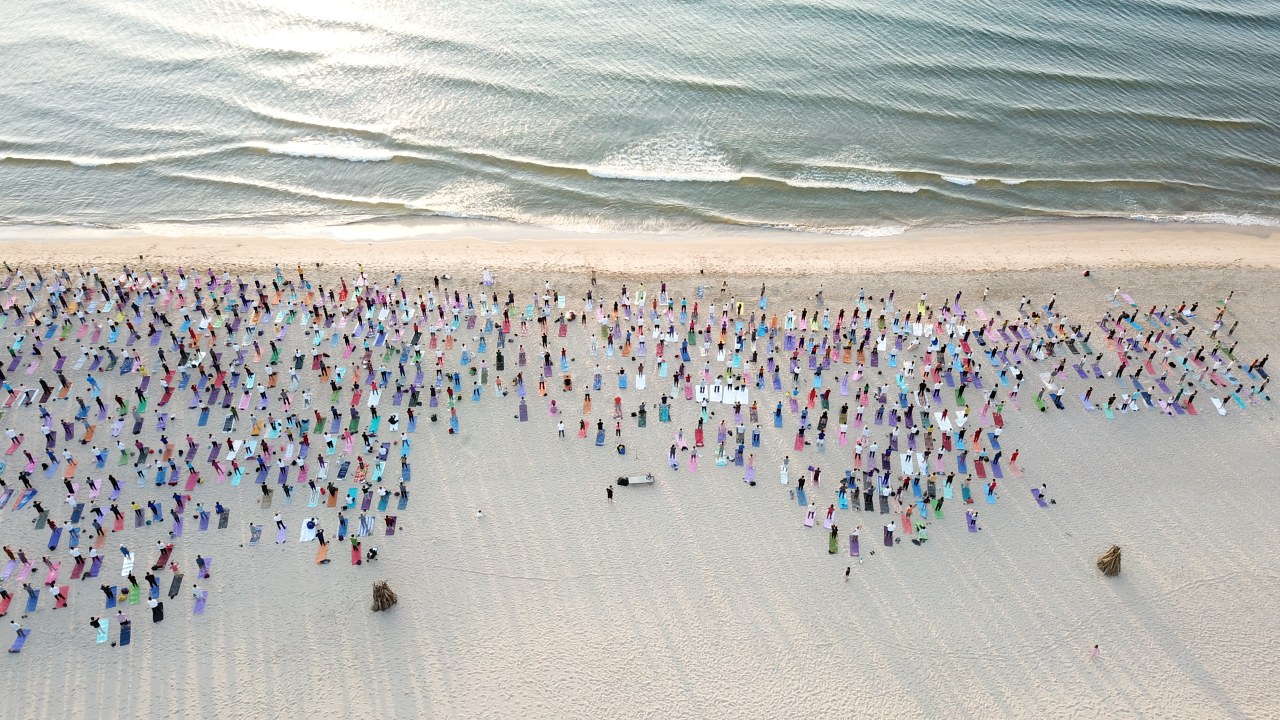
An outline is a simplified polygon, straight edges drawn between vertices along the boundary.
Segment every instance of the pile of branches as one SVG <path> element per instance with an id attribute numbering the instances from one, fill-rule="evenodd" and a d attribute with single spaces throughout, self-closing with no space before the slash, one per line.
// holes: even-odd
<path id="1" fill-rule="evenodd" d="M 1119 546 L 1114 545 L 1097 560 L 1097 566 L 1106 576 L 1114 576 L 1118 575 L 1121 569 L 1121 550 Z"/>
<path id="2" fill-rule="evenodd" d="M 397 604 L 398 599 L 396 594 L 385 581 L 379 581 L 373 585 L 373 602 L 372 609 L 374 612 L 387 610 Z"/>

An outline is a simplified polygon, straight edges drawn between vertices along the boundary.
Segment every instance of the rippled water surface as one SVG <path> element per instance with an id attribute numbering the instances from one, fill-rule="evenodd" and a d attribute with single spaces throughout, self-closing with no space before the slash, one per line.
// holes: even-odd
<path id="1" fill-rule="evenodd" d="M 139 227 L 212 224 L 269 227 L 439 216 L 482 218 L 596 231 L 698 231 L 732 224 L 842 234 L 889 235 L 908 227 L 1059 217 L 1122 217 L 1244 224 L 1280 225 L 1280 4 L 1258 0 L 1081 0 L 796 2 L 772 0 L 611 2 L 378 0 L 234 0 L 212 3 L 17 1 L 0 7 L 0 224 L 78 224 Z"/>

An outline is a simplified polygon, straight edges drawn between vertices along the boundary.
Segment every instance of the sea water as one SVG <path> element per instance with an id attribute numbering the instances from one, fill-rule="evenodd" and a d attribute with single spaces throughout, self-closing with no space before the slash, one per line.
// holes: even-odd
<path id="1" fill-rule="evenodd" d="M 844 235 L 886 235 L 917 227 L 1075 217 L 1280 225 L 1280 4 L 1262 0 L 721 0 L 569 1 L 253 0 L 195 3 L 146 0 L 14 0 L 0 4 L 0 224 L 185 229 L 302 227 L 442 217 L 487 219 L 592 232 L 689 232 L 747 226 Z"/>

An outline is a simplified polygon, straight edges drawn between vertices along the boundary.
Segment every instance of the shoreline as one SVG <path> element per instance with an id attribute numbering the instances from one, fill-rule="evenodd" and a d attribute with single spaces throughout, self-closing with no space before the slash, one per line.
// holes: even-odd
<path id="1" fill-rule="evenodd" d="M 171 267 L 217 261 L 220 267 L 248 269 L 305 263 L 362 263 L 371 270 L 396 269 L 423 263 L 425 253 L 433 266 L 459 272 L 488 267 L 496 271 L 573 271 L 594 269 L 611 276 L 651 274 L 694 275 L 700 271 L 727 275 L 790 276 L 899 273 L 943 273 L 1124 268 L 1201 268 L 1280 269 L 1280 229 L 1261 226 L 1203 225 L 1130 221 L 1057 220 L 1047 222 L 911 230 L 899 235 L 879 237 L 813 236 L 779 230 L 707 235 L 589 234 L 486 222 L 457 222 L 372 227 L 364 224 L 330 227 L 326 235 L 291 235 L 287 233 L 162 235 L 133 230 L 28 227 L 0 230 L 0 246 L 9 264 L 40 265 L 137 263 L 139 254 L 148 267 Z"/>

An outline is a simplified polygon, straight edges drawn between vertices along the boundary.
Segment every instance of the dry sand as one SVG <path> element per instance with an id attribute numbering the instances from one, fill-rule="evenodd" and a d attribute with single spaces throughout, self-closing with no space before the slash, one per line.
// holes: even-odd
<path id="1" fill-rule="evenodd" d="M 708 446 L 698 473 L 668 471 L 664 455 L 674 427 L 692 430 L 695 407 L 679 401 L 672 424 L 625 422 L 626 457 L 574 437 L 559 441 L 543 400 L 532 393 L 529 424 L 514 421 L 515 399 L 487 395 L 480 405 L 463 402 L 460 436 L 424 421 L 414 439 L 412 501 L 395 538 L 370 538 L 383 552 L 376 565 L 352 567 L 344 545 L 334 542 L 329 566 L 313 565 L 314 546 L 296 542 L 303 518 L 319 514 L 333 537 L 332 509 L 308 510 L 305 497 L 261 511 L 256 486 L 201 485 L 196 499 L 232 508 L 231 530 L 187 533 L 175 552 L 188 581 L 159 626 L 135 606 L 133 646 L 95 645 L 87 619 L 102 607 L 97 582 L 74 583 L 69 610 L 42 609 L 22 623 L 36 631 L 22 655 L 5 657 L 0 717 L 690 717 L 1274 717 L 1280 714 L 1280 648 L 1273 629 L 1280 614 L 1280 535 L 1273 522 L 1280 504 L 1269 484 L 1280 461 L 1280 428 L 1271 402 L 1227 415 L 1171 418 L 1149 411 L 1108 422 L 1098 413 L 1009 411 L 1004 446 L 1019 448 L 1026 478 L 1005 480 L 997 506 L 981 505 L 983 532 L 966 534 L 958 499 L 924 547 L 879 545 L 881 514 L 840 513 L 842 532 L 864 524 L 864 548 L 878 550 L 843 580 L 849 557 L 827 555 L 825 530 L 802 527 L 803 512 L 776 481 L 780 457 L 792 454 L 792 478 L 807 464 L 823 465 L 826 481 L 812 499 L 825 508 L 849 462 L 848 447 L 792 453 L 790 431 L 765 430 L 756 488 L 741 483 L 741 468 L 714 468 Z M 678 297 L 700 283 L 750 301 L 767 281 L 775 309 L 802 308 L 821 282 L 830 305 L 848 307 L 859 286 L 909 299 L 993 291 L 987 306 L 1013 309 L 1024 292 L 1042 301 L 1056 289 L 1059 309 L 1079 322 L 1102 315 L 1107 292 L 1119 284 L 1143 306 L 1199 300 L 1205 309 L 1234 289 L 1230 315 L 1246 357 L 1276 348 L 1280 259 L 1274 234 L 1225 228 L 1056 224 L 867 239 L 781 242 L 778 238 L 628 241 L 494 237 L 368 244 L 280 238 L 125 238 L 3 243 L 0 252 L 12 264 L 115 266 L 143 254 L 145 266 L 227 267 L 269 275 L 271 264 L 324 263 L 321 274 L 350 274 L 357 260 L 376 273 L 402 269 L 411 288 L 444 271 L 475 292 L 479 267 L 496 268 L 500 288 L 539 289 L 545 279 L 580 296 L 594 267 L 609 298 L 626 283 L 670 281 Z M 41 550 L 49 534 L 30 529 L 29 514 L 0 510 L 0 541 Z M 196 552 L 215 558 L 208 613 L 191 617 L 190 585 Z M 168 525 L 122 533 L 143 567 Z M 401 603 L 389 613 L 370 613 L 370 585 L 388 579 Z M 1113 543 L 1125 549 L 1122 575 L 1105 579 L 1093 560 Z M 618 488 L 610 505 L 603 490 L 616 475 L 655 473 L 654 487 Z M 671 387 L 651 374 L 647 391 L 626 390 L 628 408 Z M 262 547 L 242 547 L 249 519 L 267 524 Z M 271 511 L 290 523 L 289 543 L 272 545 Z M 1026 488 L 1044 482 L 1058 504 L 1039 509 Z M 40 495 L 56 519 L 67 515 L 56 486 Z M 124 501 L 169 495 L 137 488 L 126 472 Z M 11 580 L 12 617 L 20 616 L 25 593 Z M 120 576 L 112 537 L 103 578 Z M 588 352 L 582 332 L 570 338 L 581 368 Z M 564 404 L 571 431 L 579 414 L 577 393 Z M 28 407 L 21 416 L 38 438 L 38 416 Z M 113 372 L 103 395 L 124 390 Z"/>

